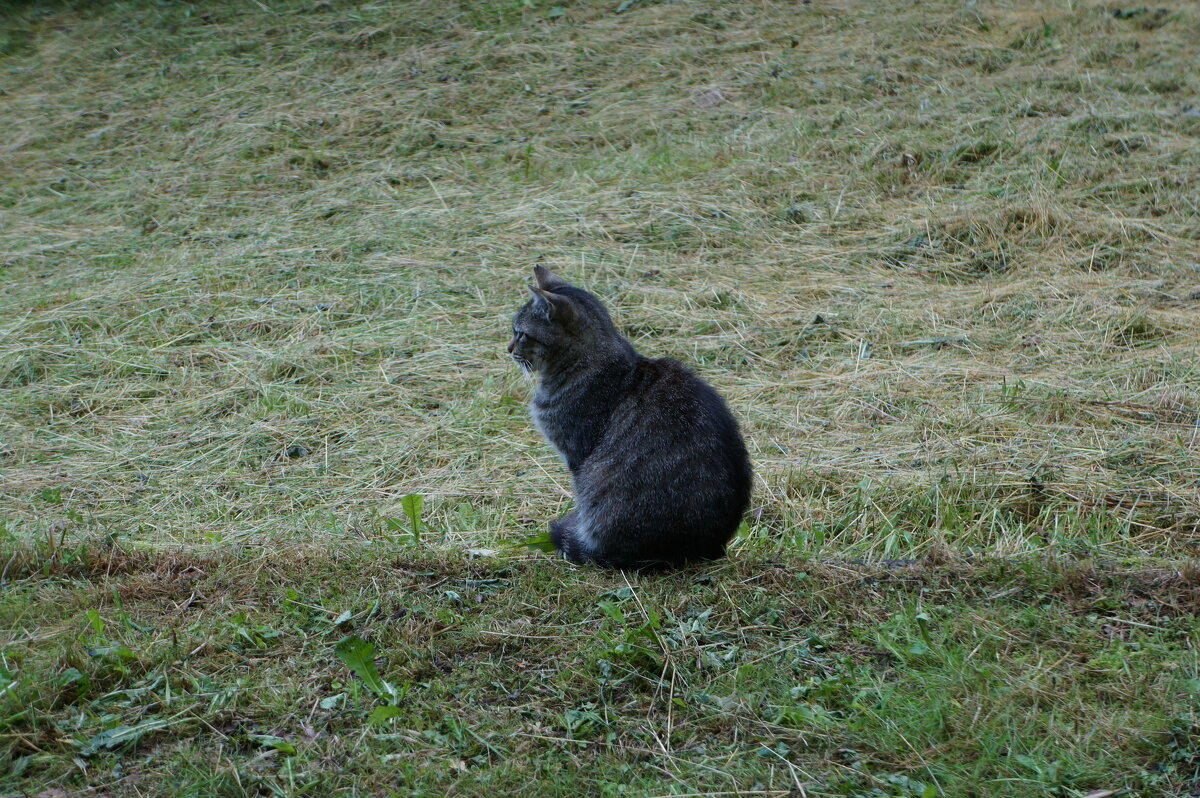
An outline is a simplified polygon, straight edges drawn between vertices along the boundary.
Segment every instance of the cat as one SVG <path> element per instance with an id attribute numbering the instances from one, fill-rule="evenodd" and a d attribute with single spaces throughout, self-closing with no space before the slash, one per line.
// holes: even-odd
<path id="1" fill-rule="evenodd" d="M 534 424 L 565 462 L 571 473 L 576 500 L 574 510 L 549 525 L 554 548 L 574 563 L 638 570 L 722 557 L 750 502 L 753 469 L 736 420 L 715 390 L 675 360 L 643 358 L 617 330 L 600 299 L 537 266 L 531 297 L 514 318 L 508 352 L 524 371 L 538 374 L 539 382 L 530 408 Z"/>

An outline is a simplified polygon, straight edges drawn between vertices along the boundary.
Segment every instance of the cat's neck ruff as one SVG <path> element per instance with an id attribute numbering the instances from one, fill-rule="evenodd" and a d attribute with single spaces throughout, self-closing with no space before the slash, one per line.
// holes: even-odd
<path id="1" fill-rule="evenodd" d="M 595 358 L 581 359 L 566 367 L 559 368 L 539 374 L 539 383 L 535 401 L 548 404 L 565 395 L 573 395 L 591 390 L 596 386 L 602 386 L 611 390 L 612 386 L 626 384 L 631 378 L 636 368 L 638 356 L 632 353 L 627 357 L 611 358 L 602 360 Z"/>

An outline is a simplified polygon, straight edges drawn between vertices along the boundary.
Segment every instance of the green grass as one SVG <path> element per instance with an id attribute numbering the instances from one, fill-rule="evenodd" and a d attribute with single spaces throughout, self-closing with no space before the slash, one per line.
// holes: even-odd
<path id="1" fill-rule="evenodd" d="M 0 697 L 0 788 L 124 794 L 947 795 L 1188 795 L 1200 788 L 1195 547 L 1199 543 L 1200 225 L 1195 9 L 1183 2 L 1118 16 L 1105 3 L 735 4 L 711 2 L 10 3 L 0 7 Z M 643 352 L 687 360 L 724 393 L 743 423 L 758 472 L 753 510 L 728 562 L 673 575 L 625 578 L 512 547 L 569 506 L 569 478 L 523 409 L 532 389 L 503 354 L 509 320 L 538 261 L 601 295 Z M 336 656 L 336 642 L 351 635 L 370 641 L 401 713 L 381 724 L 366 719 L 381 699 Z M 423 496 L 423 527 L 413 532 L 411 495 Z"/>
<path id="2" fill-rule="evenodd" d="M 813 795 L 1068 795 L 1121 786 L 1149 795 L 1195 778 L 1200 739 L 1195 719 L 1200 683 L 1195 661 L 1197 574 L 1077 563 L 1054 567 L 1021 560 L 926 563 L 895 568 L 748 559 L 636 582 L 598 570 L 569 574 L 537 557 L 498 561 L 381 542 L 371 547 L 303 547 L 282 558 L 265 551 L 214 554 L 142 553 L 97 547 L 9 563 L 14 584 L 3 606 L 5 624 L 20 632 L 4 652 L 11 673 L 5 735 L 21 753 L 10 764 L 26 776 L 199 795 L 375 793 L 535 791 L 547 795 L 800 790 Z M 350 636 L 373 640 L 381 678 L 394 685 L 397 699 L 372 694 L 334 652 L 336 642 Z M 393 717 L 372 724 L 367 714 L 394 702 Z M 114 728 L 124 732 L 113 752 L 103 746 Z"/>

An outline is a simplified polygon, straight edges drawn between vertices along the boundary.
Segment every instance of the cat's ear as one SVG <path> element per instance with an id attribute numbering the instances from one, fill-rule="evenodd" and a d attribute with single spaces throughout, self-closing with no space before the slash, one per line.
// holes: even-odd
<path id="1" fill-rule="evenodd" d="M 534 274 L 536 282 L 538 288 L 546 290 L 552 290 L 558 287 L 567 285 L 567 283 L 549 270 L 539 265 L 534 267 Z"/>
<path id="2" fill-rule="evenodd" d="M 547 320 L 554 320 L 564 324 L 574 318 L 574 309 L 568 297 L 531 285 L 530 290 L 533 295 L 534 304 L 533 308 L 535 313 Z"/>

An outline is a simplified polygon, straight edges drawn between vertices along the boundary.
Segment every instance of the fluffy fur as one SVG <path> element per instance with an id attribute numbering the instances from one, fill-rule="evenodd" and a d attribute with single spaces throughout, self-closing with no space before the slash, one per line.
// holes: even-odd
<path id="1" fill-rule="evenodd" d="M 550 524 L 551 539 L 562 554 L 572 561 L 622 568 L 640 568 L 719 558 L 739 525 L 751 497 L 752 469 L 736 420 L 714 389 L 673 359 L 645 359 L 616 329 L 606 309 L 596 297 L 537 266 L 531 300 L 515 315 L 509 353 L 522 368 L 541 378 L 531 407 L 533 422 L 570 468 L 577 501 L 574 511 Z"/>

